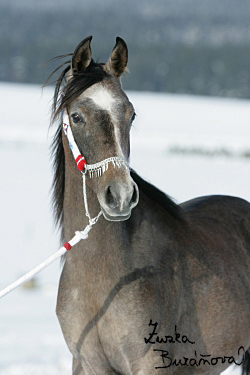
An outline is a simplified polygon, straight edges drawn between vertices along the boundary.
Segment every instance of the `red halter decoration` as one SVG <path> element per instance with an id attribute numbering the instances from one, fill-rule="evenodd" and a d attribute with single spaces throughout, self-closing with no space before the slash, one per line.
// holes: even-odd
<path id="1" fill-rule="evenodd" d="M 77 166 L 80 171 L 83 171 L 85 167 L 85 166 L 87 163 L 85 158 L 80 154 L 75 160 L 76 160 Z"/>

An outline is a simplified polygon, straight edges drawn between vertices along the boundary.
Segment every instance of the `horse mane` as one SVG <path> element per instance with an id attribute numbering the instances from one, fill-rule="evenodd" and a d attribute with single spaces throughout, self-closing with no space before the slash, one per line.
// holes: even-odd
<path id="1" fill-rule="evenodd" d="M 53 160 L 53 166 L 54 172 L 52 184 L 52 207 L 55 221 L 55 225 L 60 229 L 61 233 L 61 240 L 63 241 L 64 237 L 63 214 L 63 206 L 65 186 L 65 157 L 63 145 L 62 140 L 62 133 L 61 126 L 59 126 L 55 134 L 51 147 L 51 156 Z"/>
<path id="2" fill-rule="evenodd" d="M 156 187 L 143 179 L 132 169 L 131 168 L 130 174 L 140 190 L 149 198 L 153 201 L 158 204 L 169 212 L 175 219 L 182 220 L 184 219 L 184 210 L 177 204 L 167 195 Z"/>

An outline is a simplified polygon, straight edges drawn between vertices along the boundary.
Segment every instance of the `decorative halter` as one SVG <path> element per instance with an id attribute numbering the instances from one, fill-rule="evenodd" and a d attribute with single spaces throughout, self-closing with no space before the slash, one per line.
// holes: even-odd
<path id="1" fill-rule="evenodd" d="M 89 172 L 89 177 L 91 178 L 95 176 L 99 177 L 108 169 L 109 163 L 113 163 L 114 167 L 118 166 L 119 168 L 123 165 L 129 169 L 129 164 L 121 157 L 111 157 L 97 163 L 93 164 L 87 164 L 86 158 L 81 154 L 77 145 L 74 138 L 71 128 L 68 114 L 66 109 L 62 112 L 63 122 L 63 129 L 69 143 L 69 146 L 72 152 L 78 168 L 81 171 L 83 180 L 83 192 L 85 211 L 87 218 L 88 216 L 89 223 L 84 230 L 80 232 L 76 232 L 78 243 L 79 233 L 81 233 L 81 238 L 79 239 L 84 239 L 88 237 L 88 233 L 91 229 L 93 225 L 97 222 L 102 213 L 101 210 L 95 218 L 91 218 L 88 208 L 87 196 L 86 187 L 86 173 Z M 75 243 L 73 239 L 70 241 L 65 243 L 64 246 L 69 251 Z"/>
<path id="2" fill-rule="evenodd" d="M 88 170 L 90 179 L 95 176 L 100 177 L 108 168 L 110 162 L 112 162 L 114 166 L 120 167 L 124 164 L 129 169 L 129 164 L 121 157 L 111 157 L 97 163 L 93 164 L 87 164 L 86 158 L 81 154 L 77 145 L 74 138 L 71 128 L 68 114 L 65 109 L 63 112 L 63 129 L 69 143 L 69 146 L 72 152 L 78 168 L 82 173 L 87 173 Z"/>
<path id="3" fill-rule="evenodd" d="M 115 166 L 121 167 L 123 165 L 127 168 L 129 168 L 129 164 L 121 157 L 111 157 L 104 160 L 95 164 L 87 164 L 85 157 L 82 156 L 76 143 L 74 139 L 72 131 L 70 125 L 69 118 L 66 110 L 64 110 L 63 115 L 63 128 L 64 132 L 68 139 L 70 148 L 71 149 L 77 164 L 78 169 L 81 171 L 83 179 L 83 189 L 84 203 L 86 214 L 88 218 L 89 223 L 84 230 L 75 232 L 75 236 L 55 253 L 45 260 L 32 270 L 4 289 L 0 291 L 0 298 L 4 296 L 12 291 L 21 285 L 29 280 L 42 270 L 64 254 L 80 241 L 86 239 L 90 230 L 91 230 L 93 225 L 97 223 L 98 220 L 102 213 L 101 210 L 96 217 L 92 218 L 90 216 L 88 208 L 86 188 L 86 174 L 89 170 L 89 176 L 92 177 L 96 176 L 97 177 L 101 176 L 108 168 L 110 161 Z"/>

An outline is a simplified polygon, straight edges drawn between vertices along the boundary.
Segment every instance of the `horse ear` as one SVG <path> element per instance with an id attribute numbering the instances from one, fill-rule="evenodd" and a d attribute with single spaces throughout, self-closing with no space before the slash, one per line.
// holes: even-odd
<path id="1" fill-rule="evenodd" d="M 115 76 L 115 77 L 119 78 L 124 72 L 125 71 L 128 59 L 128 51 L 127 46 L 125 42 L 122 38 L 118 37 L 116 39 L 116 44 L 105 66 L 106 70 L 107 71 Z"/>
<path id="2" fill-rule="evenodd" d="M 91 50 L 90 45 L 92 38 L 92 36 L 90 36 L 86 38 L 76 47 L 72 59 L 71 67 L 73 75 L 75 74 L 73 73 L 77 73 L 86 69 L 89 65 L 91 61 Z"/>

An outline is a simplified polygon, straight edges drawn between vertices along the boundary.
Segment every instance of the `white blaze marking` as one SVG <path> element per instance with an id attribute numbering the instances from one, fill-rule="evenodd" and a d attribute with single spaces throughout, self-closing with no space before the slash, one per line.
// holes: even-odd
<path id="1" fill-rule="evenodd" d="M 117 125 L 114 122 L 114 126 L 115 138 L 117 146 L 117 150 L 119 154 L 116 156 L 120 156 L 124 158 L 125 159 L 121 146 L 120 141 L 120 130 L 119 130 Z"/>
<path id="2" fill-rule="evenodd" d="M 112 107 L 115 102 L 119 102 L 119 99 L 112 96 L 111 92 L 100 84 L 96 84 L 85 91 L 84 96 L 88 97 L 88 98 L 92 99 L 95 104 L 100 107 L 104 110 L 108 111 L 112 119 L 112 122 L 114 126 L 115 139 L 117 146 L 117 152 L 119 154 L 114 156 L 120 156 L 124 158 L 125 159 L 120 143 L 121 139 L 120 138 L 120 131 L 117 124 L 116 115 L 114 111 L 112 113 Z"/>
<path id="3" fill-rule="evenodd" d="M 103 109 L 108 111 L 111 112 L 112 104 L 114 104 L 115 100 L 109 91 L 102 86 L 100 87 L 97 88 L 99 89 L 93 91 L 89 96 L 94 102 L 95 104 L 99 106 Z"/>

